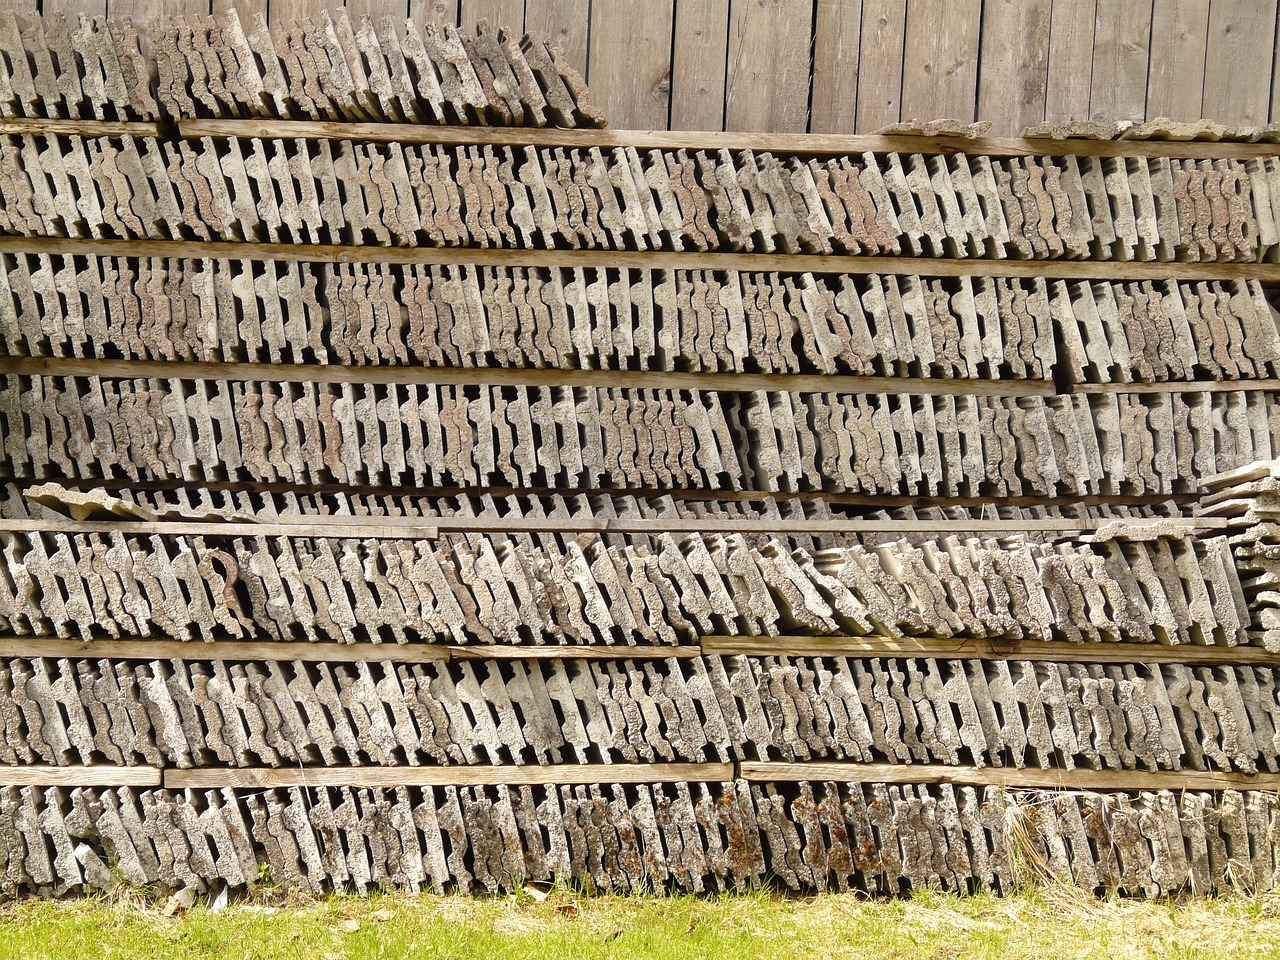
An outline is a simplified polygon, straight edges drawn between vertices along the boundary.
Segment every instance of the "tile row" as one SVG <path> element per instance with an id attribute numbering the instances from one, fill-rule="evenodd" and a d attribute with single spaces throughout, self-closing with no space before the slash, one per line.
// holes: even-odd
<path id="1" fill-rule="evenodd" d="M 834 760 L 1055 769 L 1280 771 L 1280 698 L 1272 668 L 1008 661 L 711 656 L 662 660 L 495 660 L 407 664 L 262 661 L 155 661 L 16 659 L 0 660 L 0 764 L 72 766 L 101 764 L 200 767 L 398 766 Z"/>
<path id="2" fill-rule="evenodd" d="M 233 381 L 0 376 L 0 478 L 236 481 L 481 487 L 491 485 L 579 488 L 820 491 L 943 496 L 1164 495 L 1198 490 L 1197 479 L 1273 456 L 1280 433 L 1280 405 L 1271 391 L 1074 394 L 1048 397 L 645 390 L 623 388 Z"/>
<path id="3" fill-rule="evenodd" d="M 704 251 L 1109 260 L 1252 261 L 1273 258 L 1280 249 L 1280 161 L 1181 161 L 1162 158 L 1003 158 L 884 154 L 806 160 L 763 152 L 555 148 L 352 143 L 344 140 L 181 140 L 16 136 L 0 137 L 0 233 L 28 236 L 507 248 Z"/>
<path id="4" fill-rule="evenodd" d="M 634 644 L 691 642 L 704 635 L 769 636 L 778 634 L 975 637 L 1086 642 L 1118 641 L 1224 645 L 1247 643 L 1252 615 L 1225 538 L 1158 537 L 1057 545 L 958 538 L 809 550 L 791 549 L 772 537 L 757 548 L 739 535 L 665 534 L 610 547 L 594 534 L 536 548 L 513 537 L 445 534 L 437 541 L 104 535 L 0 533 L 0 625 L 5 633 L 34 636 L 211 639 L 242 637 L 333 641 Z"/>
<path id="5" fill-rule="evenodd" d="M 1258 282 L 1103 282 L 756 273 L 729 271 L 345 264 L 19 255 L 0 260 L 0 347 L 7 355 L 245 362 L 834 374 L 1131 381 L 1269 377 L 1280 369 L 1280 333 L 1275 310 Z"/>
<path id="6" fill-rule="evenodd" d="M 169 889 L 251 888 L 264 879 L 317 892 L 369 889 L 511 891 L 528 881 L 557 881 L 607 891 L 674 889 L 700 892 L 755 887 L 768 880 L 794 892 L 849 888 L 883 896 L 927 889 L 1010 892 L 1037 870 L 1090 891 L 1158 895 L 1271 889 L 1280 868 L 1275 859 L 1280 812 L 1275 794 L 1260 792 L 1039 793 L 941 785 L 812 782 L 784 785 L 734 782 L 540 787 L 335 788 L 184 791 L 88 788 L 0 788 L 0 884 L 6 893 L 54 893 L 113 888 L 117 881 Z"/>

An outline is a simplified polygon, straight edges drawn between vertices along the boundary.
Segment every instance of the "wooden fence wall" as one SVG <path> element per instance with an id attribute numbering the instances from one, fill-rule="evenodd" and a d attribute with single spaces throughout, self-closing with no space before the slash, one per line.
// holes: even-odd
<path id="1" fill-rule="evenodd" d="M 551 36 L 581 69 L 615 127 L 794 132 L 869 132 L 898 120 L 948 118 L 991 120 L 994 134 L 1010 135 L 1042 120 L 1206 117 L 1231 124 L 1260 124 L 1277 118 L 1277 0 L 346 0 L 351 12 L 472 23 L 479 18 Z M 319 0 L 43 0 L 42 10 L 144 18 L 169 14 L 203 14 L 233 5 L 243 16 L 266 11 L 271 20 L 290 20 L 342 4 Z"/>

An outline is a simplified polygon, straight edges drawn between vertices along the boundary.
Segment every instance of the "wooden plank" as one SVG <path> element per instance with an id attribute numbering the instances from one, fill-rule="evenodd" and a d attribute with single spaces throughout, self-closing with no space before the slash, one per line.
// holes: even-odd
<path id="1" fill-rule="evenodd" d="M 132 660 L 194 660 L 332 662 L 337 663 L 373 662 L 416 663 L 451 659 L 448 646 L 422 643 L 406 644 L 361 643 L 357 644 L 297 641 L 268 641 L 246 640 L 204 641 L 154 640 L 133 638 L 82 640 L 0 637 L 0 657 Z"/>
<path id="2" fill-rule="evenodd" d="M 278 520 L 274 522 L 116 521 L 26 519 L 0 518 L 0 532 L 63 533 L 116 533 L 126 535 L 220 536 L 241 537 L 326 537 L 335 538 L 436 539 L 437 531 L 434 526 L 417 522 L 399 523 L 408 518 L 392 518 L 372 519 L 349 523 L 328 521 L 348 518 L 300 517 L 295 521 Z"/>
<path id="3" fill-rule="evenodd" d="M 1267 122 L 1271 96 L 1270 79 L 1274 65 L 1277 30 L 1277 0 L 1213 0 L 1209 11 L 1208 38 L 1203 91 L 1203 115 L 1225 124 L 1260 125 Z"/>
<path id="4" fill-rule="evenodd" d="M 804 133 L 808 128 L 808 110 L 810 83 L 810 49 L 813 9 L 812 0 L 731 0 L 728 45 L 728 69 L 726 87 L 725 130 L 736 130 Z"/>
<path id="5" fill-rule="evenodd" d="M 1054 123 L 1087 119 L 1090 114 L 1090 97 L 1095 25 L 1096 0 L 1053 0 L 1050 26 L 1045 119 Z"/>
<path id="6" fill-rule="evenodd" d="M 268 0 L 268 11 L 269 21 L 273 24 L 283 24 L 308 18 L 317 18 L 324 12 L 340 5 L 324 0 Z"/>
<path id="7" fill-rule="evenodd" d="M 1053 0 L 987 0 L 983 9 L 981 55 L 976 119 L 991 122 L 995 133 L 1005 136 L 1018 135 L 1026 128 L 1044 121 L 1049 51 L 1048 41 Z"/>
<path id="8" fill-rule="evenodd" d="M 590 29 L 590 0 L 525 0 L 524 25 L 525 32 L 534 35 L 555 46 L 563 53 L 567 63 L 585 77 L 588 65 L 588 41 Z"/>
<path id="9" fill-rule="evenodd" d="M 675 130 L 718 131 L 723 129 L 725 120 L 725 85 L 728 55 L 729 15 L 729 0 L 682 0 L 676 7 L 672 75 L 670 127 Z"/>
<path id="10" fill-rule="evenodd" d="M 45 16 L 51 16 L 55 13 L 62 12 L 71 20 L 81 14 L 89 17 L 106 16 L 107 10 L 106 0 L 42 0 L 41 8 Z"/>
<path id="11" fill-rule="evenodd" d="M 642 4 L 623 0 L 592 0 L 588 83 L 595 104 L 602 109 L 613 126 L 663 130 L 668 126 L 671 71 L 671 47 L 674 0 L 646 0 Z"/>
<path id="12" fill-rule="evenodd" d="M 534 660 L 551 659 L 573 660 L 698 658 L 704 654 L 699 645 L 664 646 L 650 645 L 622 646 L 590 646 L 578 644 L 574 645 L 541 646 L 521 645 L 494 645 L 450 646 L 450 659 L 457 660 L 524 659 Z"/>
<path id="13" fill-rule="evenodd" d="M 655 763 L 651 764 L 582 764 L 474 766 L 441 766 L 261 768 L 224 768 L 168 769 L 164 771 L 164 786 L 168 789 L 269 788 L 293 786 L 358 786 L 362 787 L 512 785 L 689 782 L 724 782 L 734 779 L 733 765 L 729 763 Z"/>
<path id="14" fill-rule="evenodd" d="M 857 111 L 863 0 L 817 0 L 814 34 L 813 69 L 811 101 L 810 131 L 818 133 L 853 133 L 857 128 Z"/>
<path id="15" fill-rule="evenodd" d="M 1208 26 L 1209 0 L 1154 0 L 1151 51 L 1147 95 L 1147 117 L 1166 117 L 1180 121 L 1194 120 L 1205 116 L 1202 106 Z"/>
<path id="16" fill-rule="evenodd" d="M 148 766 L 119 766 L 111 765 L 89 766 L 54 766 L 33 764 L 0 767 L 0 782 L 7 786 L 70 787 L 85 786 L 124 787 L 159 787 L 162 782 L 162 772 L 159 768 Z"/>
<path id="17" fill-rule="evenodd" d="M 48 135 L 52 134 L 91 137 L 144 137 L 155 138 L 161 135 L 160 124 L 142 121 L 105 121 L 86 119 L 6 118 L 0 118 L 0 135 Z"/>
<path id="18" fill-rule="evenodd" d="M 1090 118 L 1102 120 L 1142 120 L 1146 115 L 1146 100 L 1148 65 L 1152 23 L 1152 0 L 1124 0 L 1124 2 L 1102 2 L 1097 7 L 1090 93 Z"/>
<path id="19" fill-rule="evenodd" d="M 1280 378 L 1209 381 L 1164 381 L 1144 383 L 1089 383 L 1072 385 L 1067 392 L 1089 394 L 1149 394 L 1172 393 L 1236 392 L 1249 391 L 1272 392 L 1280 391 Z"/>
<path id="20" fill-rule="evenodd" d="M 982 0 L 910 0 L 907 11 L 902 87 L 902 119 L 933 120 L 941 117 L 969 121 L 975 119 L 979 44 L 982 22 Z"/>
<path id="21" fill-rule="evenodd" d="M 930 395 L 1053 396 L 1057 389 L 1047 380 L 956 380 L 941 378 L 909 378 L 849 375 L 704 373 L 493 367 L 431 367 L 122 360 L 100 360 L 80 358 L 0 358 L 0 374 L 30 375 L 243 380 L 298 383 L 446 384 L 691 390 L 874 393 Z"/>
<path id="22" fill-rule="evenodd" d="M 429 23 L 458 25 L 459 20 L 459 7 L 458 0 L 409 0 L 409 17 L 420 25 Z"/>
<path id="23" fill-rule="evenodd" d="M 521 36 L 524 31 L 525 9 L 525 0 L 459 0 L 459 22 L 462 29 L 469 34 L 474 32 L 477 22 L 485 18 L 493 29 L 504 28 Z"/>
<path id="24" fill-rule="evenodd" d="M 771 254 L 640 252 L 593 250 L 504 250 L 470 248 L 391 247 L 150 240 L 105 240 L 0 236 L 0 253 L 31 253 L 57 255 L 204 258 L 316 262 L 403 263 L 492 266 L 739 270 L 793 273 L 951 277 L 965 276 L 1034 277 L 1069 280 L 1215 280 L 1252 279 L 1262 282 L 1280 282 L 1280 264 L 1227 262 L 1214 263 L 974 260 L 901 256 L 875 257 Z"/>
<path id="25" fill-rule="evenodd" d="M 803 134 L 605 129 L 458 127 L 386 123 L 353 123 L 320 121 L 199 119 L 178 121 L 179 136 L 190 139 L 207 137 L 335 139 L 376 142 L 433 143 L 452 145 L 490 144 L 512 146 L 668 149 L 749 150 L 816 156 L 873 153 L 971 154 L 996 157 L 1035 156 L 1164 157 L 1198 159 L 1247 159 L 1280 155 L 1280 144 L 1263 142 L 1063 139 L 1008 137 L 967 138 L 954 136 Z"/>
<path id="26" fill-rule="evenodd" d="M 862 12 L 856 132 L 871 131 L 897 122 L 904 117 L 901 109 L 907 9 L 906 0 L 864 0 Z"/>
<path id="27" fill-rule="evenodd" d="M 832 762 L 786 763 L 743 761 L 739 764 L 739 776 L 752 782 L 812 780 L 871 783 L 931 783 L 1035 789 L 1039 788 L 1118 791 L 1172 790 L 1280 790 L 1280 774 L 1251 774 L 1188 770 L 1166 771 L 1091 770 L 1079 768 L 1074 770 L 1000 767 L 973 768 L 935 764 L 903 764 Z"/>
<path id="28" fill-rule="evenodd" d="M 1218 647 L 1185 645 L 1170 646 L 1133 643 L 1078 643 L 1051 641 L 1011 641 L 929 637 L 765 636 L 761 637 L 707 636 L 700 639 L 703 655 L 795 656 L 814 657 L 914 657 L 1003 661 L 1017 660 L 1095 664 L 1167 663 L 1226 665 L 1280 666 L 1280 655 L 1259 646 Z"/>
<path id="29" fill-rule="evenodd" d="M 378 18 L 385 16 L 391 16 L 394 21 L 401 21 L 410 15 L 410 7 L 409 0 L 346 0 L 346 10 L 357 24 L 362 16 L 368 16 L 373 20 L 376 27 Z"/>

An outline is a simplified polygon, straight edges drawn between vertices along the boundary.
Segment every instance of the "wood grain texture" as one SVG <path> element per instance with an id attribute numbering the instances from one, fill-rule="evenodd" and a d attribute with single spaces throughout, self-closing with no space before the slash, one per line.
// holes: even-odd
<path id="1" fill-rule="evenodd" d="M 433 525 L 416 521 L 407 524 L 400 522 L 407 518 L 383 518 L 379 520 L 339 517 L 304 517 L 297 521 L 255 522 L 193 521 L 118 521 L 23 519 L 0 518 L 0 531 L 13 532 L 80 533 L 120 534 L 130 536 L 170 535 L 175 536 L 282 537 L 376 538 L 391 539 L 435 539 L 438 533 Z"/>
<path id="2" fill-rule="evenodd" d="M 676 7 L 671 85 L 670 129 L 708 131 L 723 129 L 725 120 L 725 76 L 728 53 L 729 17 L 729 0 L 680 0 Z"/>
<path id="3" fill-rule="evenodd" d="M 1248 774 L 1190 770 L 1156 771 L 1015 768 L 1003 767 L 972 768 L 937 764 L 902 764 L 831 762 L 786 763 L 741 761 L 738 774 L 744 779 L 762 782 L 812 780 L 871 783 L 945 783 L 961 785 L 991 785 L 1012 788 L 1047 788 L 1122 791 L 1158 790 L 1275 790 L 1280 787 L 1280 774 Z"/>
<path id="4" fill-rule="evenodd" d="M 211 14 L 220 15 L 226 11 L 233 9 L 238 13 L 243 27 L 247 31 L 253 29 L 254 18 L 259 14 L 268 15 L 268 0 L 211 0 Z"/>
<path id="5" fill-rule="evenodd" d="M 671 79 L 671 46 L 674 0 L 647 0 L 640 4 L 624 0 L 593 0 L 588 82 L 594 102 L 604 112 L 612 126 L 646 129 L 664 129 L 668 126 Z"/>
<path id="6" fill-rule="evenodd" d="M 1269 80 L 1274 65 L 1277 28 L 1277 0 L 1213 0 L 1209 13 L 1203 96 L 1203 112 L 1205 116 L 1226 124 L 1256 125 L 1267 122 L 1272 89 Z"/>
<path id="7" fill-rule="evenodd" d="M 1197 119 L 1205 115 L 1202 106 L 1210 0 L 1154 0 L 1151 47 L 1146 110 L 1148 118 L 1165 117 L 1182 121 Z"/>
<path id="8" fill-rule="evenodd" d="M 810 46 L 813 8 L 811 0 L 731 0 L 728 45 L 728 67 L 726 89 L 725 130 L 803 132 L 807 131 L 810 75 Z"/>
<path id="9" fill-rule="evenodd" d="M 280 24 L 300 20 L 304 18 L 315 18 L 325 11 L 330 10 L 342 5 L 323 0 L 268 0 L 268 19 L 273 24 Z"/>
<path id="10" fill-rule="evenodd" d="M 451 652 L 447 646 L 422 643 L 408 644 L 339 643 L 238 640 L 218 641 L 144 640 L 126 638 L 83 641 L 54 639 L 0 638 L 0 657 L 36 657 L 129 660 L 189 660 L 334 662 L 339 663 L 372 662 L 415 663 L 448 660 Z"/>
<path id="11" fill-rule="evenodd" d="M 360 141 L 463 145 L 482 144 L 547 147 L 634 147 L 638 149 L 745 150 L 824 155 L 860 153 L 963 153 L 995 157 L 1029 156 L 1176 157 L 1194 159 L 1244 159 L 1276 156 L 1280 149 L 1275 143 L 1260 142 L 1123 140 L 981 137 L 863 134 L 806 134 L 608 129 L 465 127 L 380 123 L 274 120 L 210 120 L 178 120 L 178 134 L 185 138 L 215 137 L 333 139 Z M 48 121 L 38 120 L 0 120 L 0 132 L 10 123 L 17 132 L 39 132 Z M 152 125 L 128 127 L 136 135 L 149 135 Z M 67 121 L 73 125 L 92 121 Z"/>
<path id="12" fill-rule="evenodd" d="M 164 786 L 169 789 L 215 789 L 223 787 L 270 788 L 288 786 L 434 786 L 643 783 L 683 781 L 720 782 L 732 780 L 734 775 L 733 763 L 653 763 L 649 764 L 582 764 L 473 766 L 390 767 L 230 768 L 208 768 L 164 771 Z"/>
<path id="13" fill-rule="evenodd" d="M 1057 122 L 1087 118 L 1089 114 L 1095 26 L 1096 0 L 1052 0 L 1046 98 L 1046 121 Z"/>
<path id="14" fill-rule="evenodd" d="M 525 32 L 535 35 L 558 48 L 564 53 L 566 61 L 584 77 L 587 73 L 591 0 L 525 0 L 524 26 Z"/>
<path id="15" fill-rule="evenodd" d="M 441 24 L 457 24 L 459 20 L 459 8 L 458 0 L 409 0 L 409 17 L 419 24 L 430 22 Z"/>
<path id="16" fill-rule="evenodd" d="M 906 0 L 864 0 L 862 14 L 856 131 L 868 132 L 899 121 L 902 117 L 901 107 L 903 64 L 906 24 Z"/>
<path id="17" fill-rule="evenodd" d="M 799 636 L 761 637 L 711 636 L 701 638 L 701 651 L 706 655 L 849 657 L 917 657 L 1000 661 L 1019 660 L 1092 664 L 1135 663 L 1164 663 L 1280 666 L 1280 655 L 1259 647 L 1205 647 L 1185 645 L 1169 646 L 1134 643 L 1008 642 L 984 640 L 929 637 L 815 637 Z"/>
<path id="18" fill-rule="evenodd" d="M 80 14 L 88 16 L 105 16 L 107 12 L 107 5 L 106 0 L 43 0 L 41 7 L 44 15 L 48 16 L 59 12 L 65 14 L 69 19 Z"/>
<path id="19" fill-rule="evenodd" d="M 1052 8 L 1051 0 L 986 0 L 983 10 L 981 56 L 976 120 L 991 121 L 994 134 L 1010 136 L 1044 120 L 1049 51 L 1048 41 Z"/>
<path id="20" fill-rule="evenodd" d="M 480 19 L 486 19 L 493 29 L 503 28 L 520 34 L 524 31 L 525 0 L 460 0 L 459 7 L 460 26 L 468 32 L 473 31 L 476 24 Z"/>
<path id="21" fill-rule="evenodd" d="M 161 786 L 162 772 L 159 768 L 148 766 L 118 766 L 112 765 L 82 766 L 21 765 L 0 768 L 0 783 L 11 786 L 39 786 L 43 787 L 62 786 L 112 786 L 152 787 Z"/>
<path id="22" fill-rule="evenodd" d="M 1090 117 L 1099 120 L 1142 120 L 1146 115 L 1146 95 L 1153 8 L 1150 0 L 1105 0 L 1097 5 L 1090 93 Z"/>
<path id="23" fill-rule="evenodd" d="M 818 133 L 853 133 L 857 128 L 857 109 L 863 0 L 817 0 L 814 36 L 810 131 Z"/>
<path id="24" fill-rule="evenodd" d="M 911 0 L 907 12 L 902 88 L 902 120 L 945 118 L 973 121 L 976 108 L 979 46 L 982 23 L 982 0 Z"/>
<path id="25" fill-rule="evenodd" d="M 346 0 L 346 9 L 351 17 L 357 21 L 364 16 L 369 16 L 376 24 L 379 17 L 390 16 L 397 22 L 406 18 L 410 13 L 408 0 Z"/>

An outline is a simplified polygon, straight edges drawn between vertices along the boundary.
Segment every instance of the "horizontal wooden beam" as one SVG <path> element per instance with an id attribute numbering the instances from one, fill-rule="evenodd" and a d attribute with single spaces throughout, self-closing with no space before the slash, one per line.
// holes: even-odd
<path id="1" fill-rule="evenodd" d="M 830 762 L 786 763 L 743 761 L 739 764 L 739 777 L 749 781 L 825 781 L 875 783 L 930 783 L 1013 788 L 1113 791 L 1204 790 L 1280 790 L 1280 774 L 1251 774 L 1209 771 L 1166 771 L 1014 768 L 1008 767 L 973 768 L 938 764 L 905 764 Z"/>
<path id="2" fill-rule="evenodd" d="M 523 644 L 489 645 L 459 645 L 448 647 L 450 659 L 460 660 L 515 659 L 540 660 L 665 659 L 670 658 L 688 659 L 703 656 L 703 649 L 697 644 L 687 644 L 666 646 L 653 644 L 633 645 L 533 645 Z"/>
<path id="3" fill-rule="evenodd" d="M 1051 396 L 1056 392 L 1052 382 L 1044 380 L 1001 380 L 806 374 L 760 374 L 725 372 L 704 373 L 497 367 L 429 367 L 397 365 L 284 364 L 241 362 L 167 361 L 37 357 L 0 357 L 0 373 L 8 375 L 263 381 L 281 383 L 343 383 L 526 386 L 736 392 L 779 391 L 804 393 L 1023 396 Z"/>
<path id="4" fill-rule="evenodd" d="M 600 148 L 631 147 L 638 149 L 744 150 L 813 155 L 842 155 L 866 153 L 977 154 L 1002 157 L 1033 156 L 1168 157 L 1199 159 L 1242 159 L 1280 155 L 1280 145 L 1269 143 L 1139 140 L 1054 139 L 1044 138 L 975 138 L 897 134 L 850 135 L 593 129 L 461 127 L 394 123 L 354 123 L 321 121 L 193 119 L 177 121 L 178 131 L 182 138 L 221 137 L 265 139 L 337 139 L 368 142 L 426 143 L 448 145 L 474 145 Z"/>
<path id="5" fill-rule="evenodd" d="M 383 522 L 383 518 L 372 518 L 355 523 L 344 522 L 330 523 L 326 517 L 298 516 L 295 521 L 278 518 L 262 522 L 217 521 L 125 520 L 113 521 L 0 518 L 0 532 L 61 533 L 114 533 L 132 536 L 167 535 L 249 537 L 304 537 L 402 539 L 436 539 L 437 527 L 428 523 Z M 388 521 L 399 521 L 406 518 L 384 518 Z"/>
<path id="6" fill-rule="evenodd" d="M 557 764 L 553 765 L 344 767 L 222 768 L 168 769 L 164 771 L 163 785 L 169 789 L 256 788 L 346 786 L 366 787 L 589 784 L 606 783 L 649 783 L 683 781 L 725 782 L 735 779 L 732 763 L 654 763 L 650 764 Z"/>
<path id="7" fill-rule="evenodd" d="M 931 637 L 829 636 L 789 636 L 767 637 L 706 636 L 700 640 L 702 654 L 792 657 L 888 657 L 966 659 L 1001 661 L 1022 660 L 1049 662 L 1145 664 L 1248 665 L 1280 667 L 1280 653 L 1253 646 L 1203 646 L 1186 644 L 1173 646 L 1130 642 L 1115 643 L 1047 641 L 1003 641 L 999 640 Z"/>
<path id="8" fill-rule="evenodd" d="M 96 137 L 138 137 L 155 138 L 162 135 L 161 125 L 155 122 L 139 121 L 109 121 L 89 119 L 21 118 L 0 118 L 0 135 L 73 136 Z"/>
<path id="9" fill-rule="evenodd" d="M 942 277 L 992 277 L 1076 280 L 1255 280 L 1280 283 L 1280 264 L 1248 262 L 1148 262 L 932 258 L 909 256 L 861 256 L 708 252 L 508 249 L 487 248 L 253 243 L 224 241 L 132 240 L 32 237 L 0 237 L 0 253 L 75 256 L 202 258 L 260 261 L 464 265 L 506 267 L 725 270 L 761 272 Z"/>
<path id="10" fill-rule="evenodd" d="M 0 637 L 0 658 L 147 660 L 199 660 L 354 663 L 359 662 L 413 663 L 450 660 L 526 660 L 689 659 L 703 656 L 913 658 L 1089 663 L 1248 665 L 1280 667 L 1280 654 L 1255 645 L 1223 647 L 1215 646 L 1045 641 L 1015 641 L 930 637 L 844 636 L 790 636 L 707 636 L 691 643 L 675 645 L 614 645 L 452 644 L 423 642 L 403 644 L 249 640 L 192 641 L 132 638 L 82 640 L 61 638 Z"/>
<path id="11" fill-rule="evenodd" d="M 1079 394 L 1151 394 L 1174 393 L 1184 394 L 1210 392 L 1280 392 L 1280 378 L 1260 378 L 1254 379 L 1220 380 L 1177 380 L 1153 382 L 1131 383 L 1112 382 L 1108 383 L 1084 383 L 1071 385 L 1067 392 Z"/>
<path id="12" fill-rule="evenodd" d="M 82 765 L 72 766 L 24 765 L 0 767 L 0 784 L 7 786 L 73 787 L 86 786 L 117 787 L 159 787 L 162 782 L 162 772 L 160 768 L 150 766 Z"/>

